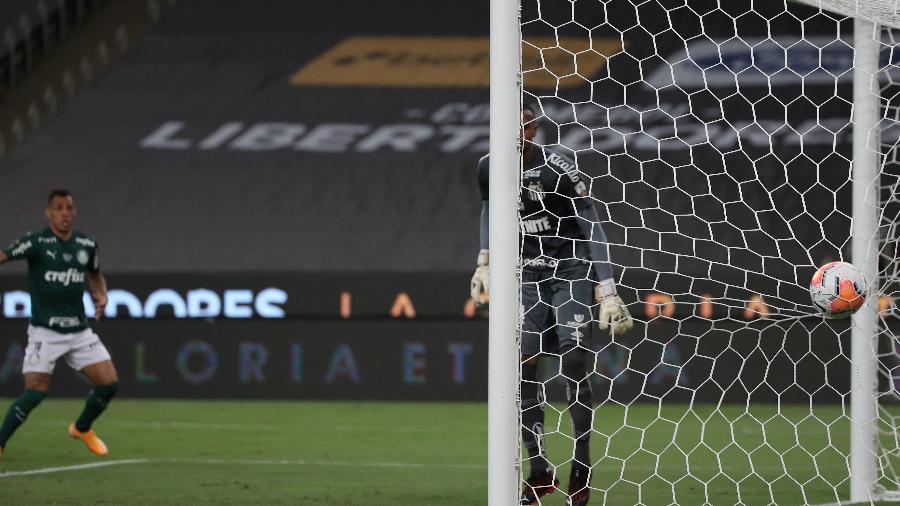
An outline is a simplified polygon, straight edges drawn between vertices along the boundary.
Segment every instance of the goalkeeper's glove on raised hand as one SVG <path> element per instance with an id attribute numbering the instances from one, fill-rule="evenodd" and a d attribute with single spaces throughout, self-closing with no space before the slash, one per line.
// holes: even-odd
<path id="1" fill-rule="evenodd" d="M 481 250 L 478 256 L 477 267 L 470 284 L 471 296 L 477 308 L 482 306 L 487 302 L 482 299 L 482 293 L 489 296 L 489 274 L 488 261 L 489 259 L 488 250 Z"/>
<path id="2" fill-rule="evenodd" d="M 599 305 L 598 320 L 598 325 L 601 330 L 605 330 L 609 329 L 612 337 L 626 333 L 633 327 L 633 320 L 623 300 L 617 295 L 614 280 L 611 278 L 602 281 L 596 285 L 594 290 L 595 300 Z"/>

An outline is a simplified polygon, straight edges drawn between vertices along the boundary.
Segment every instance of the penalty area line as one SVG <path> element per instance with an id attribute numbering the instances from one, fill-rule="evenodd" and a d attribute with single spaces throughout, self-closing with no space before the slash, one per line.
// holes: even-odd
<path id="1" fill-rule="evenodd" d="M 86 470 L 121 465 L 166 463 L 198 465 L 277 466 L 363 467 L 376 468 L 419 469 L 449 469 L 482 470 L 487 469 L 485 465 L 426 464 L 419 463 L 399 462 L 364 462 L 297 460 L 283 459 L 261 460 L 217 459 L 148 458 L 146 459 L 125 459 L 91 463 L 17 471 L 0 472 L 0 479 L 5 478 L 50 474 Z"/>
<path id="2" fill-rule="evenodd" d="M 10 471 L 0 472 L 0 478 L 27 476 L 85 470 L 119 465 L 140 464 L 151 462 L 149 459 L 123 459 L 119 460 L 114 460 L 67 466 L 52 467 L 18 471 Z"/>
<path id="3" fill-rule="evenodd" d="M 487 465 L 445 464 L 431 464 L 400 462 L 365 462 L 298 460 L 284 459 L 254 460 L 206 459 L 176 459 L 167 459 L 166 462 L 173 463 L 203 464 L 214 465 L 272 465 L 277 466 L 282 465 L 305 466 L 340 467 L 400 468 L 405 469 L 448 469 L 481 470 L 487 469 Z"/>

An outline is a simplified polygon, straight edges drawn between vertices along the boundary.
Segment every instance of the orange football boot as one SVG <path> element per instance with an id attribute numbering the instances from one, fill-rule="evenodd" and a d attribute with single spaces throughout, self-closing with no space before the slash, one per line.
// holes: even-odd
<path id="1" fill-rule="evenodd" d="M 68 433 L 72 438 L 79 439 L 85 443 L 91 452 L 99 456 L 106 456 L 108 453 L 108 448 L 101 439 L 97 436 L 93 430 L 89 430 L 88 432 L 80 432 L 76 429 L 74 421 L 68 428 Z"/>

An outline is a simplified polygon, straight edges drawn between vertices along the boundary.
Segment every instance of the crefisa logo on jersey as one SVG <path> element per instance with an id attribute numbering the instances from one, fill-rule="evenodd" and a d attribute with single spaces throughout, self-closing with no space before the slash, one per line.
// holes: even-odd
<path id="1" fill-rule="evenodd" d="M 32 243 L 30 241 L 26 241 L 18 244 L 11 252 L 13 256 L 21 255 L 30 248 L 32 247 Z"/>
<path id="2" fill-rule="evenodd" d="M 70 268 L 65 271 L 45 271 L 44 280 L 48 282 L 55 282 L 63 284 L 64 286 L 68 286 L 73 283 L 83 283 L 85 278 L 85 274 L 74 268 Z"/>

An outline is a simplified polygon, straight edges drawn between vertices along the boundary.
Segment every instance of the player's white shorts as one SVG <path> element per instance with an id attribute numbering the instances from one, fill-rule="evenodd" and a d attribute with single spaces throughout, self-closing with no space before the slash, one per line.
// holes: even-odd
<path id="1" fill-rule="evenodd" d="M 82 331 L 68 334 L 63 334 L 46 328 L 28 325 L 28 343 L 26 348 L 22 373 L 38 372 L 43 373 L 52 373 L 58 359 L 63 357 L 71 368 L 78 371 L 87 366 L 112 359 L 110 354 L 97 335 L 89 328 Z"/>

